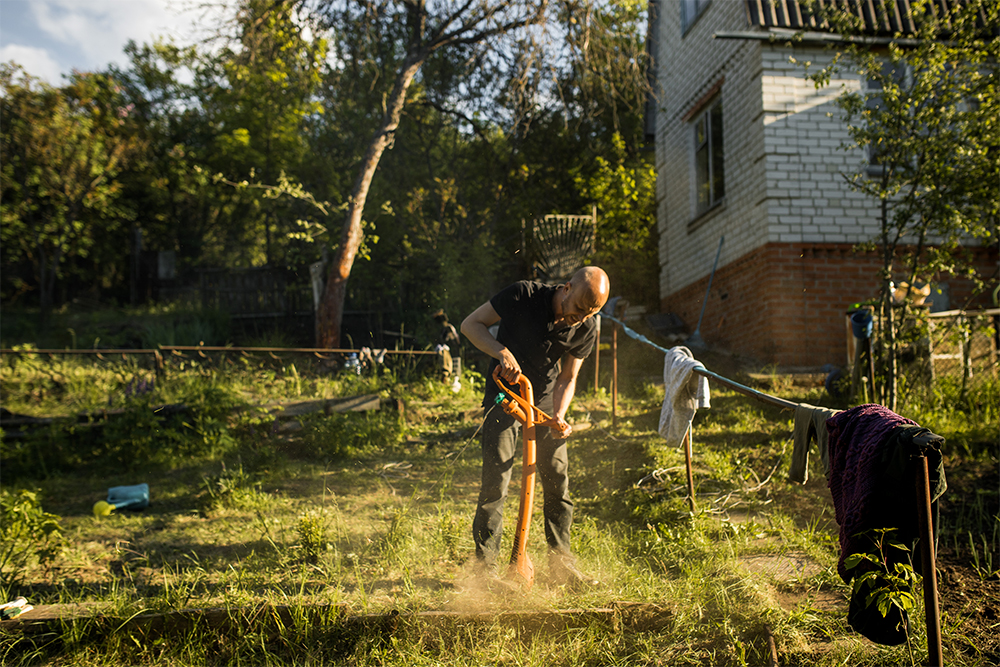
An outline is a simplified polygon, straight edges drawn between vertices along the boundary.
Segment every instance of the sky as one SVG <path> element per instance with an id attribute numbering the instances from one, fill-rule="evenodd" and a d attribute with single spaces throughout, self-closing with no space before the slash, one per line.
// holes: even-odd
<path id="1" fill-rule="evenodd" d="M 193 34 L 192 23 L 197 14 L 191 12 L 191 0 L 0 0 L 0 62 L 15 61 L 33 75 L 53 85 L 61 85 L 73 69 L 84 71 L 104 69 L 111 61 L 123 66 L 128 63 L 123 49 L 129 38 L 141 43 L 152 42 L 156 36 L 171 36 L 183 44 L 190 42 L 184 37 Z"/>

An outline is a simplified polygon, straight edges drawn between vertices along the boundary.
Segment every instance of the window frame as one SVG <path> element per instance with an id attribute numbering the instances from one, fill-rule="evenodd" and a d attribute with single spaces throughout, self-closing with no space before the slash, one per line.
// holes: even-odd
<path id="1" fill-rule="evenodd" d="M 725 202 L 725 154 L 724 109 L 722 96 L 719 95 L 706 104 L 691 121 L 693 148 L 692 154 L 694 171 L 694 221 Z M 702 196 L 707 190 L 707 197 Z"/>
<path id="2" fill-rule="evenodd" d="M 711 3 L 712 0 L 680 0 L 679 5 L 680 16 L 681 20 L 682 36 L 686 35 Z"/>

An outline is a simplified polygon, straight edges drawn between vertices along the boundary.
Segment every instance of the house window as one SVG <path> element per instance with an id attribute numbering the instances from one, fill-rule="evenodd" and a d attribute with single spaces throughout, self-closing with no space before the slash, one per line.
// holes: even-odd
<path id="1" fill-rule="evenodd" d="M 694 121 L 696 186 L 697 196 L 697 214 L 700 215 L 720 202 L 725 195 L 724 172 L 724 157 L 722 105 L 721 99 L 715 102 Z"/>
<path id="2" fill-rule="evenodd" d="M 894 67 L 889 61 L 882 62 L 882 70 L 881 77 L 867 79 L 866 84 L 865 106 L 867 111 L 872 114 L 882 113 L 885 102 L 882 95 L 884 88 L 884 81 L 891 81 L 895 84 L 905 89 L 911 85 L 912 77 L 912 71 L 908 65 L 899 65 Z M 873 141 L 866 146 L 867 167 L 866 172 L 872 176 L 881 176 L 884 171 L 884 164 L 885 150 L 884 146 Z"/>
<path id="3" fill-rule="evenodd" d="M 704 11 L 710 3 L 711 0 L 680 0 L 682 34 L 686 33 L 696 20 Z"/>

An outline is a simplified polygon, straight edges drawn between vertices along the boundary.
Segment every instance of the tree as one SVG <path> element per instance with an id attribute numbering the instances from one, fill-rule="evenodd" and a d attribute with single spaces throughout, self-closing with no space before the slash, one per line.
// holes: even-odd
<path id="1" fill-rule="evenodd" d="M 477 184 L 479 198 L 470 194 L 465 173 L 438 174 L 429 178 L 423 188 L 443 196 L 452 191 L 467 204 L 460 209 L 473 227 L 465 237 L 493 240 L 520 237 L 512 228 L 522 218 L 553 210 L 590 210 L 590 202 L 576 189 L 577 177 L 596 172 L 595 154 L 614 149 L 613 133 L 623 136 L 632 159 L 638 153 L 634 129 L 641 127 L 641 110 L 646 87 L 642 16 L 646 3 L 598 1 L 570 2 L 469 0 L 463 3 L 386 2 L 320 3 L 334 29 L 334 64 L 365 82 L 357 97 L 369 102 L 351 110 L 359 121 L 374 108 L 383 110 L 381 117 L 368 119 L 379 126 L 360 164 L 341 232 L 341 241 L 331 266 L 317 329 L 319 344 L 330 343 L 343 309 L 345 286 L 358 250 L 364 253 L 364 227 L 372 222 L 362 217 L 365 199 L 379 187 L 371 178 L 406 118 L 426 114 L 413 106 L 436 109 L 435 122 L 447 121 L 467 143 L 479 146 L 477 175 L 492 174 L 490 182 Z M 453 186 L 429 188 L 431 180 L 441 185 L 454 178 Z M 399 200 L 399 189 L 390 198 Z"/>
<path id="2" fill-rule="evenodd" d="M 111 69 L 133 101 L 150 148 L 141 167 L 124 176 L 129 196 L 141 204 L 143 237 L 152 247 L 177 250 L 180 266 L 245 266 L 299 262 L 298 251 L 304 248 L 295 221 L 327 217 L 300 185 L 302 175 L 309 173 L 310 140 L 309 121 L 321 112 L 316 95 L 327 47 L 290 3 L 243 0 L 233 5 L 231 15 L 218 30 L 225 32 L 226 40 L 219 48 L 178 47 L 169 43 L 125 47 L 132 61 L 126 70 Z"/>
<path id="3" fill-rule="evenodd" d="M 0 86 L 4 123 L 0 153 L 2 168 L 2 238 L 5 263 L 27 260 L 35 267 L 43 327 L 52 304 L 55 284 L 67 259 L 87 256 L 94 244 L 97 231 L 118 229 L 130 213 L 118 207 L 121 188 L 117 178 L 138 146 L 125 127 L 131 109 L 120 96 L 121 90 L 109 76 L 75 73 L 67 86 L 58 89 L 38 82 L 14 65 L 0 65 Z"/>
<path id="4" fill-rule="evenodd" d="M 901 313 L 893 306 L 893 280 L 902 266 L 909 286 L 917 279 L 928 280 L 941 271 L 978 278 L 960 252 L 964 244 L 996 240 L 1000 208 L 1000 89 L 1000 5 L 986 0 L 970 0 L 946 5 L 926 0 L 911 1 L 915 32 L 875 41 L 861 18 L 836 8 L 821 10 L 820 15 L 843 40 L 832 64 L 811 75 L 817 87 L 827 86 L 833 73 L 849 67 L 863 78 L 862 89 L 845 90 L 837 100 L 847 122 L 853 148 L 862 148 L 869 159 L 845 177 L 850 187 L 878 201 L 878 234 L 866 246 L 879 252 L 882 264 L 878 310 L 883 334 L 884 405 L 895 410 L 901 333 L 909 301 L 908 294 Z"/>
<path id="5" fill-rule="evenodd" d="M 315 97 L 327 51 L 326 40 L 316 37 L 306 38 L 304 21 L 296 16 L 294 3 L 276 3 L 269 0 L 242 0 L 237 9 L 238 40 L 233 48 L 225 49 L 211 60 L 218 65 L 218 84 L 206 102 L 207 109 L 219 131 L 216 144 L 225 160 L 212 160 L 221 174 L 238 182 L 248 179 L 268 186 L 290 177 L 299 166 L 308 149 L 304 119 L 323 110 Z M 272 230 L 277 226 L 278 237 L 284 239 L 291 230 L 280 225 L 276 198 L 262 198 L 257 194 L 274 190 L 243 191 L 249 198 L 250 216 L 244 215 L 242 224 L 246 225 L 249 217 L 258 220 L 263 233 L 264 257 L 268 265 L 276 258 L 276 239 L 272 238 Z"/>
<path id="6" fill-rule="evenodd" d="M 655 169 L 639 156 L 627 155 L 624 139 L 616 134 L 611 149 L 594 159 L 597 171 L 589 177 L 579 177 L 578 186 L 582 193 L 599 204 L 597 256 L 593 261 L 607 270 L 615 293 L 627 295 L 632 303 L 653 306 L 658 302 L 658 251 L 656 234 Z"/>
<path id="7" fill-rule="evenodd" d="M 382 43 L 378 41 L 383 35 L 393 35 L 394 25 L 403 28 L 401 50 L 387 60 L 392 63 L 392 88 L 384 96 L 382 116 L 359 165 L 340 234 L 340 241 L 331 260 L 317 317 L 317 346 L 338 347 L 348 278 L 363 240 L 363 212 L 373 178 L 383 153 L 391 146 L 407 100 L 407 93 L 420 69 L 434 53 L 446 48 L 480 47 L 487 50 L 491 40 L 516 32 L 536 23 L 544 16 L 545 0 L 511 0 L 500 2 L 485 0 L 467 0 L 457 3 L 428 3 L 424 0 L 406 0 L 401 7 L 387 0 L 371 0 L 357 4 L 348 1 L 320 3 L 319 10 L 336 29 L 375 40 L 374 48 L 393 48 L 394 42 Z"/>

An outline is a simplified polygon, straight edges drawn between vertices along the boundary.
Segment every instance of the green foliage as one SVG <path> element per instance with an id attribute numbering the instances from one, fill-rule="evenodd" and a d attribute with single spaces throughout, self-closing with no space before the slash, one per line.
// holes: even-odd
<path id="1" fill-rule="evenodd" d="M 131 109 L 113 78 L 103 74 L 75 73 L 67 86 L 57 89 L 38 82 L 12 64 L 0 65 L 0 85 L 4 126 L 0 148 L 0 161 L 3 165 L 0 237 L 5 265 L 30 264 L 34 270 L 43 319 L 53 304 L 54 287 L 69 261 L 87 259 L 92 254 L 110 264 L 98 269 L 97 279 L 107 282 L 115 279 L 114 272 L 124 270 L 121 253 L 112 252 L 106 238 L 134 218 L 135 211 L 122 197 L 122 184 L 117 178 L 139 148 L 130 119 Z M 11 296 L 32 288 L 19 274 L 5 286 L 4 296 Z"/>
<path id="2" fill-rule="evenodd" d="M 101 437 L 102 448 L 94 452 L 95 457 L 102 465 L 127 471 L 134 471 L 153 463 L 162 464 L 173 453 L 176 446 L 181 440 L 179 433 L 162 419 L 154 410 L 151 395 L 145 394 L 129 400 L 122 414 L 116 416 L 105 423 Z"/>
<path id="3" fill-rule="evenodd" d="M 598 212 L 598 251 L 592 262 L 603 267 L 608 273 L 615 294 L 627 295 L 631 303 L 645 305 L 652 308 L 658 307 L 658 248 L 656 230 L 655 168 L 639 153 L 630 153 L 621 134 L 615 132 L 604 153 L 595 157 L 587 175 L 580 174 L 576 178 L 576 185 L 582 195 L 596 203 Z"/>
<path id="4" fill-rule="evenodd" d="M 22 345 L 29 345 L 35 348 L 124 348 L 154 349 L 160 345 L 224 345 L 231 340 L 231 324 L 229 315 L 225 312 L 191 307 L 181 301 L 175 303 L 123 309 L 115 308 L 98 309 L 66 307 L 55 310 L 49 317 L 49 329 L 41 332 L 37 326 L 37 309 L 4 306 L 0 329 L 3 347 L 12 348 Z"/>
<path id="5" fill-rule="evenodd" d="M 893 303 L 893 281 L 913 284 L 943 275 L 963 276 L 981 290 L 987 277 L 977 275 L 963 244 L 995 244 L 1000 207 L 995 188 L 1000 172 L 995 153 L 1000 141 L 1000 93 L 998 89 L 1000 44 L 995 36 L 1000 26 L 1000 7 L 994 1 L 974 0 L 939 10 L 936 3 L 923 0 L 912 5 L 916 33 L 895 35 L 884 50 L 869 48 L 862 18 L 833 5 L 820 10 L 820 16 L 838 33 L 853 41 L 838 48 L 831 64 L 810 76 L 818 88 L 828 85 L 835 73 L 847 68 L 862 78 L 861 88 L 846 88 L 836 100 L 847 122 L 852 144 L 846 147 L 868 157 L 846 175 L 851 188 L 870 197 L 879 207 L 877 235 L 862 247 L 877 251 L 882 261 L 880 301 L 877 313 L 881 320 L 883 389 L 881 400 L 892 409 L 896 409 L 899 356 L 903 353 L 909 293 L 901 311 Z"/>
<path id="6" fill-rule="evenodd" d="M 124 367 L 120 373 L 97 372 L 92 364 L 82 363 L 77 359 L 65 358 L 50 359 L 31 353 L 33 346 L 15 345 L 14 349 L 19 351 L 17 355 L 5 356 L 0 371 L 0 396 L 5 407 L 13 412 L 51 416 L 120 404 L 119 395 L 128 375 L 134 368 Z"/>
<path id="7" fill-rule="evenodd" d="M 379 123 L 408 39 L 405 5 L 372 13 L 349 4 L 296 5 L 253 1 L 237 4 L 229 42 L 211 50 L 162 42 L 126 46 L 130 65 L 73 82 L 75 87 L 50 91 L 69 105 L 83 85 L 100 87 L 99 103 L 80 111 L 80 133 L 90 124 L 108 140 L 100 147 L 127 146 L 130 169 L 116 163 L 101 173 L 108 192 L 75 223 L 76 245 L 60 250 L 63 269 L 43 285 L 37 275 L 39 256 L 31 238 L 29 213 L 45 224 L 59 222 L 52 210 L 22 206 L 16 179 L 4 177 L 4 232 L 1 298 L 36 304 L 40 290 L 71 299 L 87 289 L 89 297 L 130 301 L 128 256 L 121 251 L 132 222 L 142 231 L 143 250 L 176 250 L 179 282 L 190 285 L 197 267 L 287 266 L 299 270 L 337 247 L 360 160 Z M 514 60 L 542 69 L 524 71 L 507 59 L 527 44 L 504 38 L 434 50 L 413 81 L 391 151 L 384 153 L 360 227 L 359 259 L 348 287 L 347 308 L 379 313 L 381 328 L 416 334 L 418 347 L 433 337 L 428 312 L 443 306 L 458 320 L 510 280 L 525 277 L 528 268 L 519 250 L 521 220 L 552 212 L 589 212 L 595 203 L 600 211 L 599 255 L 623 293 L 637 303 L 654 302 L 655 239 L 650 239 L 651 170 L 642 157 L 642 111 L 646 89 L 643 48 L 646 4 L 631 2 L 546 5 L 535 57 Z M 166 321 L 93 334 L 72 324 L 80 341 L 132 346 L 228 342 L 229 324 L 191 320 L 183 323 Z M 516 17 L 531 18 L 536 3 L 509 3 L 492 15 L 494 29 L 511 19 L 512 35 L 521 34 Z M 30 125 L 12 121 L 3 126 L 5 145 L 21 145 Z M 88 146 L 82 133 L 64 141 L 66 151 L 82 151 Z M 56 345 L 73 344 L 62 327 L 50 333 Z M 43 345 L 37 329 L 18 339 Z M 50 94 L 35 87 L 29 91 L 35 101 Z M 12 94 L 4 102 L 12 105 L 22 98 Z M 472 6 L 461 18 L 478 17 Z"/>
<path id="8" fill-rule="evenodd" d="M 96 521 L 85 515 L 65 518 L 67 539 L 57 562 L 59 578 L 44 583 L 41 568 L 29 567 L 23 584 L 34 588 L 32 603 L 63 602 L 100 603 L 102 616 L 125 619 L 154 610 L 229 608 L 233 620 L 214 629 L 198 627 L 170 642 L 146 641 L 141 633 L 105 632 L 95 619 L 70 620 L 53 641 L 32 645 L 20 636 L 6 635 L 2 658 L 9 665 L 54 661 L 72 665 L 109 664 L 286 663 L 479 664 L 765 664 L 769 656 L 761 624 L 766 623 L 786 664 L 905 664 L 905 649 L 882 647 L 851 637 L 844 615 L 848 590 L 836 574 L 837 532 L 822 485 L 801 486 L 767 474 L 780 459 L 791 425 L 787 415 L 726 390 L 713 392 L 713 408 L 697 415 L 694 466 L 698 507 L 693 513 L 687 503 L 683 451 L 665 447 L 655 429 L 660 401 L 649 387 L 619 394 L 617 429 L 610 425 L 610 397 L 580 396 L 594 424 L 575 433 L 571 442 L 575 514 L 572 544 L 582 569 L 603 581 L 596 591 L 573 591 L 547 584 L 543 521 L 537 504 L 530 545 L 537 576 L 533 590 L 515 596 L 485 592 L 463 566 L 475 549 L 467 526 L 480 475 L 475 420 L 461 416 L 478 405 L 478 396 L 454 395 L 430 381 L 394 382 L 392 395 L 408 401 L 406 467 L 399 465 L 403 447 L 372 448 L 331 465 L 296 456 L 314 421 L 306 418 L 303 430 L 271 432 L 272 419 L 265 410 L 240 410 L 229 420 L 235 450 L 205 458 L 176 457 L 156 480 L 156 507 Z M 261 366 L 236 364 L 184 370 L 197 377 L 184 387 L 208 383 L 210 369 L 255 404 L 284 390 L 288 361 Z M 993 494 L 978 490 L 981 506 L 962 523 L 959 537 L 968 555 L 971 531 L 981 568 L 990 566 L 980 534 L 987 534 L 996 564 Z M 316 374 L 295 358 L 304 396 L 341 395 L 349 388 L 376 389 L 380 377 Z M 453 626 L 419 627 L 412 634 L 402 622 L 392 634 L 358 621 L 434 610 L 470 612 Z M 586 625 L 550 634 L 509 622 L 512 614 L 548 614 L 554 609 L 585 609 Z M 966 623 L 977 613 L 971 606 L 945 635 L 957 663 L 982 664 L 960 647 L 976 642 Z M 47 497 L 94 485 L 97 474 L 75 470 L 42 482 Z M 772 568 L 789 554 L 813 569 L 786 577 Z M 344 424 L 378 423 L 389 414 L 342 414 Z M 272 626 L 261 608 L 270 603 L 282 608 Z M 631 602 L 602 619 L 609 600 Z M 791 398 L 810 401 L 808 392 L 792 385 Z M 912 614 L 912 634 L 921 632 L 921 614 Z M 173 374 L 155 390 L 172 390 Z M 640 485 L 652 468 L 658 475 Z"/>
<path id="9" fill-rule="evenodd" d="M 234 411 L 245 403 L 236 386 L 212 369 L 173 374 L 167 382 L 129 362 L 103 368 L 78 359 L 45 361 L 29 353 L 2 367 L 4 405 L 56 418 L 51 424 L 22 433 L 6 433 L 3 439 L 4 475 L 26 475 L 38 477 L 77 467 L 97 465 L 127 471 L 149 465 L 162 466 L 175 462 L 225 454 L 240 445 L 240 438 L 261 415 L 247 410 L 234 419 Z M 262 461 L 270 454 L 251 438 L 246 440 L 246 451 Z M 66 407 L 83 413 L 87 421 L 78 420 L 77 414 L 66 415 Z M 58 398 L 59 412 L 51 403 Z M 234 432 L 234 424 L 243 428 Z"/>
<path id="10" fill-rule="evenodd" d="M 853 590 L 855 595 L 863 593 L 866 608 L 874 605 L 883 618 L 887 618 L 892 609 L 898 610 L 905 635 L 909 646 L 910 640 L 910 631 L 907 614 L 916 606 L 917 600 L 914 591 L 919 582 L 919 578 L 908 561 L 904 561 L 900 555 L 909 552 L 909 548 L 891 537 L 896 529 L 882 528 L 868 531 L 873 547 L 867 552 L 848 555 L 844 562 L 847 570 L 858 570 L 853 576 Z"/>
<path id="11" fill-rule="evenodd" d="M 0 456 L 3 462 L 2 473 L 4 481 L 16 478 L 46 478 L 52 473 L 71 469 L 82 463 L 83 457 L 75 443 L 77 426 L 68 424 L 52 424 L 21 437 L 11 433 L 4 432 L 0 433 Z"/>
<path id="12" fill-rule="evenodd" d="M 9 598 L 13 586 L 21 582 L 29 566 L 36 562 L 43 567 L 55 559 L 62 544 L 62 535 L 59 516 L 43 511 L 37 492 L 22 490 L 15 493 L 4 489 L 0 491 L 0 589 L 5 600 Z"/>

